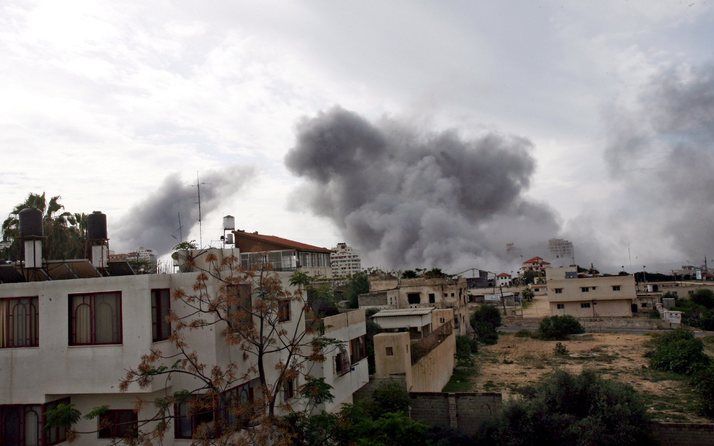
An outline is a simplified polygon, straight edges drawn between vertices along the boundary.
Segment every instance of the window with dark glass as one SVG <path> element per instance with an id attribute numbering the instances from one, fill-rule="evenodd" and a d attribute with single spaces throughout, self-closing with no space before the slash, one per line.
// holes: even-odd
<path id="1" fill-rule="evenodd" d="M 253 412 L 254 392 L 252 382 L 247 383 L 234 387 L 221 394 L 220 403 L 220 412 L 223 428 L 230 430 L 236 430 L 247 426 Z"/>
<path id="2" fill-rule="evenodd" d="M 408 293 L 407 295 L 407 299 L 409 304 L 419 304 L 420 302 L 420 293 Z"/>
<path id="3" fill-rule="evenodd" d="M 239 284 L 237 285 L 229 285 L 226 287 L 227 307 L 227 316 L 232 325 L 234 330 L 238 330 L 242 327 L 248 327 L 253 324 L 252 313 L 251 284 Z"/>
<path id="4" fill-rule="evenodd" d="M 590 308 L 591 306 L 591 304 L 589 303 L 582 303 L 580 304 L 581 308 Z"/>
<path id="5" fill-rule="evenodd" d="M 295 384 L 295 379 L 288 379 L 283 382 L 283 400 L 286 402 L 293 398 L 294 398 L 296 385 Z"/>
<path id="6" fill-rule="evenodd" d="M 367 336 L 363 335 L 350 341 L 350 349 L 351 363 L 354 364 L 367 357 L 366 341 L 366 337 Z"/>
<path id="7" fill-rule="evenodd" d="M 428 298 L 429 296 L 429 303 L 435 303 L 435 294 L 433 293 L 429 293 Z"/>
<path id="8" fill-rule="evenodd" d="M 0 445 L 27 446 L 40 446 L 42 441 L 41 422 L 42 405 L 12 405 L 10 406 L 0 406 Z"/>
<path id="9" fill-rule="evenodd" d="M 171 329 L 169 320 L 170 304 L 170 289 L 155 289 L 151 291 L 152 319 L 152 338 L 154 342 L 168 339 L 171 333 Z"/>
<path id="10" fill-rule="evenodd" d="M 290 299 L 282 299 L 278 301 L 278 322 L 285 322 L 290 321 L 291 317 L 291 303 Z"/>
<path id="11" fill-rule="evenodd" d="M 98 435 L 99 438 L 136 438 L 138 435 L 138 418 L 137 413 L 133 410 L 109 410 L 99 416 L 98 425 L 99 430 Z"/>
<path id="12" fill-rule="evenodd" d="M 122 339 L 121 292 L 104 292 L 102 293 L 80 294 L 69 296 L 70 337 L 69 341 L 70 345 L 120 344 Z"/>
<path id="13" fill-rule="evenodd" d="M 21 297 L 19 298 L 4 298 L 0 299 L 0 348 L 31 347 L 39 345 L 38 326 L 38 297 Z"/>
<path id="14" fill-rule="evenodd" d="M 175 433 L 175 438 L 191 439 L 200 431 L 202 437 L 206 435 L 211 438 L 215 437 L 216 431 L 215 421 L 218 417 L 218 408 L 213 399 L 208 397 L 201 397 L 195 396 L 175 405 Z"/>

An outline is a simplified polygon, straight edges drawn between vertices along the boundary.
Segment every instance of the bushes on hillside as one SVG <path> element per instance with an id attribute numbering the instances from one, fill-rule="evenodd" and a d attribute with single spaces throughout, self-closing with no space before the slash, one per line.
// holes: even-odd
<path id="1" fill-rule="evenodd" d="M 490 305 L 481 305 L 471 316 L 470 323 L 475 332 L 476 332 L 478 341 L 484 344 L 495 344 L 498 339 L 497 327 L 501 325 L 501 317 L 500 310 L 494 306 Z"/>
<path id="2" fill-rule="evenodd" d="M 499 418 L 483 426 L 475 444 L 484 445 L 524 446 L 537 445 L 643 445 L 652 443 L 648 431 L 648 418 L 645 406 L 631 386 L 602 379 L 594 373 L 586 371 L 577 376 L 559 370 L 542 382 L 527 395 L 524 400 L 513 403 L 506 407 Z"/>
<path id="3" fill-rule="evenodd" d="M 547 317 L 542 320 L 539 327 L 539 338 L 547 340 L 566 340 L 570 334 L 579 334 L 584 332 L 582 325 L 573 317 L 569 315 L 564 315 L 562 316 L 557 316 Z"/>
<path id="4" fill-rule="evenodd" d="M 658 370 L 690 375 L 705 367 L 709 362 L 709 358 L 704 354 L 702 341 L 695 338 L 691 331 L 684 329 L 679 329 L 660 335 L 654 338 L 651 343 L 653 350 L 649 351 L 646 355 L 649 359 L 651 367 Z"/>
<path id="5" fill-rule="evenodd" d="M 698 408 L 703 415 L 710 417 L 714 417 L 714 365 L 710 364 L 708 367 L 700 369 L 692 378 L 691 383 L 695 394 L 697 398 Z"/>
<path id="6" fill-rule="evenodd" d="M 701 328 L 705 330 L 714 330 L 714 292 L 708 289 L 699 289 L 694 292 L 690 299 L 677 299 L 675 310 L 683 311 L 683 323 L 690 326 Z"/>

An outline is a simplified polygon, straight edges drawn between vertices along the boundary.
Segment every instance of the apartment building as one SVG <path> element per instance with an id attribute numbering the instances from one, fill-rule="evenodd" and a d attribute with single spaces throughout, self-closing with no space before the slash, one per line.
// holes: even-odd
<path id="1" fill-rule="evenodd" d="M 576 317 L 631 317 L 636 297 L 635 279 L 633 275 L 613 276 L 589 276 L 578 274 L 577 267 L 564 267 L 562 268 L 546 268 L 546 277 L 547 293 L 551 315 L 570 315 Z"/>
<path id="2" fill-rule="evenodd" d="M 369 282 L 370 292 L 358 296 L 359 308 L 368 309 L 372 308 L 381 309 L 400 309 L 425 307 L 448 308 L 453 309 L 453 327 L 457 334 L 464 335 L 470 329 L 469 322 L 468 296 L 466 279 L 462 278 L 440 277 L 442 278 L 424 278 L 402 279 L 398 278 L 378 279 L 370 278 Z"/>
<path id="3" fill-rule="evenodd" d="M 71 443 L 79 446 L 108 444 L 135 431 L 139 420 L 151 419 L 154 414 L 154 401 L 168 394 L 199 387 L 192 376 L 176 374 L 169 380 L 154 380 L 147 388 L 132 384 L 122 392 L 119 384 L 126 370 L 137 367 L 141 357 L 153 349 L 168 354 L 177 353 L 175 344 L 170 341 L 172 327 L 167 317 L 170 311 L 179 317 L 194 318 L 195 309 L 182 300 L 172 299 L 178 291 L 192 292 L 203 266 L 236 254 L 235 250 L 206 250 L 179 258 L 195 257 L 188 271 L 172 274 L 133 275 L 130 269 L 108 265 L 96 267 L 97 259 L 34 263 L 30 265 L 31 258 L 20 265 L 0 265 L 0 444 L 19 446 L 67 444 L 67 432 L 58 428 L 47 430 L 44 426 L 47 410 L 62 402 L 67 402 L 83 413 L 103 404 L 110 410 L 98 420 L 80 419 L 74 429 L 82 433 Z M 184 331 L 186 343 L 208 367 L 236 365 L 235 376 L 242 377 L 214 403 L 213 409 L 193 414 L 190 400 L 172 407 L 173 415 L 162 445 L 188 445 L 197 430 L 220 419 L 225 424 L 238 426 L 239 420 L 226 409 L 230 401 L 251 402 L 260 392 L 254 359 L 238 346 L 226 342 L 226 324 L 216 319 L 212 325 Z M 325 351 L 326 362 L 308 364 L 309 376 L 322 378 L 334 388 L 334 401 L 317 408 L 333 411 L 352 400 L 352 393 L 367 381 L 364 313 L 360 310 L 324 319 L 325 333 L 338 342 L 336 348 Z M 288 332 L 304 332 L 303 303 L 299 300 L 287 300 L 280 305 L 279 324 Z M 285 383 L 280 390 L 280 403 L 287 403 L 299 409 L 302 403 L 297 394 L 304 378 L 300 376 Z M 274 364 L 287 361 L 286 352 L 281 350 L 266 357 L 268 381 L 275 382 L 277 370 Z M 248 279 L 237 288 L 253 307 L 260 298 L 252 290 L 256 284 Z M 226 284 L 211 275 L 205 282 L 204 293 L 218 295 Z M 295 291 L 290 284 L 291 271 L 276 271 L 283 289 Z M 105 421 L 116 427 L 97 430 Z M 151 430 L 151 422 L 144 430 Z"/>
<path id="4" fill-rule="evenodd" d="M 335 278 L 341 278 L 348 277 L 361 271 L 361 260 L 359 252 L 345 243 L 339 243 L 331 249 L 330 259 L 332 271 L 332 276 Z"/>

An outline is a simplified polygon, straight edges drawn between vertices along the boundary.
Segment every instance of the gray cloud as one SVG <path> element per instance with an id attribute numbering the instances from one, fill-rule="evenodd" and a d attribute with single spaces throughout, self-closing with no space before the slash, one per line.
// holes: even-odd
<path id="1" fill-rule="evenodd" d="M 630 205 L 641 214 L 638 222 L 642 227 L 653 226 L 659 230 L 659 240 L 681 254 L 684 258 L 698 263 L 705 255 L 714 256 L 714 157 L 714 65 L 684 70 L 668 70 L 654 77 L 644 89 L 636 104 L 614 115 L 610 140 L 606 152 L 606 159 L 615 178 L 625 183 L 630 196 Z"/>
<path id="2" fill-rule="evenodd" d="M 436 266 L 451 267 L 468 267 L 480 262 L 504 261 L 506 242 L 513 242 L 522 247 L 531 246 L 556 234 L 559 228 L 554 212 L 545 205 L 531 202 L 522 195 L 528 187 L 535 168 L 535 161 L 529 153 L 532 145 L 528 140 L 520 137 L 491 133 L 472 139 L 463 139 L 455 131 L 422 132 L 396 121 L 385 119 L 375 124 L 350 111 L 336 107 L 298 125 L 297 145 L 287 153 L 285 163 L 291 171 L 307 180 L 305 196 L 312 210 L 331 219 L 342 232 L 344 237 L 363 251 L 371 261 L 390 267 Z"/>
<path id="3" fill-rule="evenodd" d="M 153 249 L 161 254 L 167 253 L 178 241 L 178 216 L 180 212 L 184 238 L 188 237 L 189 231 L 198 225 L 198 212 L 196 187 L 195 183 L 184 183 L 177 172 L 166 177 L 158 189 L 148 194 L 144 200 L 132 207 L 117 227 L 116 235 L 112 237 L 118 244 L 126 249 L 132 249 L 142 246 Z M 201 195 L 201 205 L 203 217 L 218 207 L 223 199 L 239 190 L 253 175 L 252 169 L 233 166 L 229 168 L 204 172 L 201 176 Z"/>

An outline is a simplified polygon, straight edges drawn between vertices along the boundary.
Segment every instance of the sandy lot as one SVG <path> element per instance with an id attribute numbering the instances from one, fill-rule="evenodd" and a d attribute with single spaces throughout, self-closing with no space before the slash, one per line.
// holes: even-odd
<path id="1" fill-rule="evenodd" d="M 655 418 L 674 421 L 707 421 L 695 414 L 694 401 L 686 382 L 679 376 L 649 369 L 644 354 L 647 349 L 645 345 L 650 335 L 593 333 L 582 335 L 568 341 L 562 341 L 568 351 L 567 355 L 559 356 L 553 351 L 557 341 L 544 341 L 520 337 L 510 334 L 501 334 L 497 345 L 482 347 L 476 360 L 478 372 L 471 378 L 473 391 L 502 391 L 505 397 L 518 397 L 518 388 L 535 382 L 545 375 L 559 369 L 577 373 L 586 368 L 600 371 L 604 377 L 631 384 L 642 394 L 649 409 Z M 714 343 L 709 340 L 706 345 L 710 355 L 714 354 Z"/>

